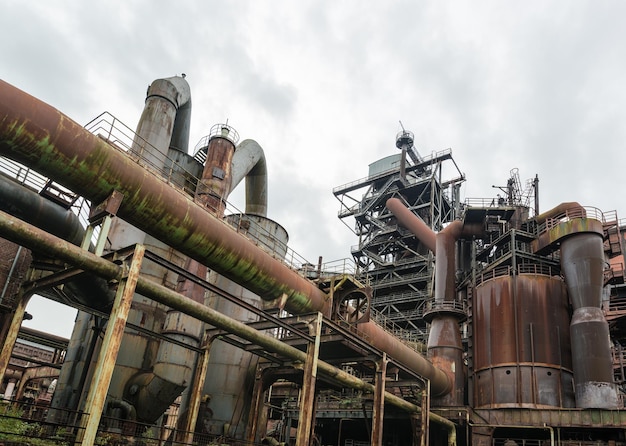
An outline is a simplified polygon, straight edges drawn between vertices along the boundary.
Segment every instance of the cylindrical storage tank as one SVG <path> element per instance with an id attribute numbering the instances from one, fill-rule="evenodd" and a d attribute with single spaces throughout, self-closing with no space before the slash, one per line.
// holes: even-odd
<path id="1" fill-rule="evenodd" d="M 203 394 L 208 396 L 206 405 L 202 407 L 198 417 L 197 430 L 216 435 L 225 434 L 234 438 L 244 439 L 251 401 L 254 374 L 258 360 L 257 356 L 219 341 L 215 341 L 211 346 L 207 376 L 203 390 Z M 287 232 L 276 222 L 261 216 L 236 214 L 226 217 L 227 221 L 256 242 L 265 250 L 279 258 L 285 258 L 288 238 Z M 209 293 L 206 305 L 242 322 L 251 322 L 257 320 L 257 315 L 214 293 Z M 258 296 L 220 275 L 211 272 L 210 281 L 220 288 L 252 305 L 260 309 L 262 302 Z"/>
<path id="2" fill-rule="evenodd" d="M 519 407 L 575 407 L 570 339 L 568 304 L 566 288 L 560 277 L 534 273 L 528 274 L 497 276 L 476 285 L 473 301 L 473 406 L 484 408 Z"/>

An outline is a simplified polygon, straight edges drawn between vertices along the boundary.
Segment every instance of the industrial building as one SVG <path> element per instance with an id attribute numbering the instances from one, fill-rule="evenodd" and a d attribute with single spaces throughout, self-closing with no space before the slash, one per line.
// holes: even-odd
<path id="1" fill-rule="evenodd" d="M 460 188 L 466 180 L 449 150 L 424 155 L 415 148 L 412 132 L 402 129 L 386 158 L 375 160 L 359 179 L 331 190 L 338 201 L 338 214 L 356 233 L 350 261 L 308 262 L 289 249 L 287 230 L 272 220 L 265 155 L 256 140 L 242 140 L 229 124 L 218 124 L 192 149 L 189 144 L 191 89 L 183 76 L 155 80 L 149 87 L 144 109 L 134 131 L 106 112 L 83 127 L 49 105 L 0 81 L 0 275 L 2 279 L 0 375 L 5 408 L 24 403 L 11 398 L 14 387 L 27 384 L 10 369 L 28 300 L 36 293 L 80 310 L 54 384 L 48 383 L 40 422 L 23 433 L 63 444 L 230 445 L 276 444 L 363 446 L 368 445 L 581 446 L 626 444 L 624 404 L 624 232 L 616 213 L 570 202 L 545 211 L 539 208 L 539 177 L 523 183 L 516 168 L 503 175 L 503 184 L 492 197 L 461 200 Z M 245 211 L 237 210 L 227 201 L 232 190 L 245 186 Z M 20 441 L 16 432 L 0 432 L 0 440 Z"/>

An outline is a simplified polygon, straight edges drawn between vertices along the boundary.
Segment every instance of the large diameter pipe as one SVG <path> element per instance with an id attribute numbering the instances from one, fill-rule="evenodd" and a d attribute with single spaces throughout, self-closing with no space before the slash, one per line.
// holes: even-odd
<path id="1" fill-rule="evenodd" d="M 423 222 L 418 216 L 414 214 L 397 198 L 390 198 L 386 203 L 387 208 L 393 213 L 399 223 L 411 231 L 421 242 L 435 253 L 435 283 L 434 298 L 436 311 L 432 313 L 430 321 L 431 326 L 428 342 L 428 354 L 433 364 L 446 373 L 450 382 L 450 392 L 438 395 L 437 404 L 448 406 L 458 406 L 463 404 L 465 380 L 463 356 L 464 351 L 460 334 L 459 315 L 454 306 L 448 307 L 448 303 L 454 303 L 456 296 L 455 278 L 456 266 L 455 246 L 457 240 L 464 236 L 477 235 L 482 232 L 482 225 L 465 225 L 459 220 L 453 221 L 437 234 Z"/>
<path id="2" fill-rule="evenodd" d="M 241 180 L 245 178 L 245 188 L 246 202 L 245 213 L 263 216 L 267 216 L 267 167 L 264 152 L 260 145 L 255 141 L 247 138 L 238 145 L 233 157 L 231 182 L 230 191 L 234 190 Z"/>
<path id="3" fill-rule="evenodd" d="M 157 302 L 238 336 L 273 353 L 285 356 L 294 361 L 305 362 L 307 358 L 307 353 L 276 339 L 189 298 L 184 297 L 177 292 L 141 276 L 137 280 L 136 291 Z M 125 268 L 84 250 L 0 211 L 0 236 L 39 253 L 53 256 L 87 272 L 93 273 L 108 280 L 121 280 Z M 323 374 L 350 388 L 367 392 L 374 392 L 374 386 L 323 361 L 318 361 L 318 371 Z M 386 391 L 385 402 L 408 412 L 421 413 L 421 408 Z M 430 412 L 429 417 L 431 421 L 442 425 L 449 430 L 450 438 L 454 437 L 454 424 L 442 417 Z"/>
<path id="4" fill-rule="evenodd" d="M 116 190 L 125 195 L 118 212 L 119 217 L 156 238 L 165 241 L 174 248 L 247 288 L 266 300 L 282 299 L 285 309 L 293 313 L 320 312 L 330 315 L 330 303 L 328 297 L 312 283 L 256 247 L 254 244 L 162 180 L 136 163 L 132 159 L 89 132 L 57 110 L 5 82 L 0 81 L 0 153 L 26 165 L 72 190 L 78 191 L 93 203 L 100 203 Z"/>
<path id="5" fill-rule="evenodd" d="M 20 219 L 24 220 L 73 244 L 80 245 L 85 232 L 77 215 L 48 199 L 43 197 L 33 190 L 22 185 L 0 173 L 0 209 Z"/>
<path id="6" fill-rule="evenodd" d="M 158 150 L 162 156 L 153 158 L 155 168 L 160 169 L 171 145 L 182 151 L 187 151 L 188 145 L 190 126 L 191 94 L 189 85 L 184 78 L 175 76 L 170 78 L 154 80 L 148 89 L 145 104 L 136 132 L 139 137 L 134 139 L 132 150 L 138 154 L 148 152 L 146 156 L 153 156 L 145 145 L 147 143 Z"/>
<path id="7" fill-rule="evenodd" d="M 119 217 L 253 292 L 265 300 L 278 301 L 289 312 L 296 314 L 320 312 L 328 316 L 330 312 L 330 298 L 312 283 L 265 252 L 163 180 L 137 164 L 129 157 L 92 134 L 54 108 L 0 80 L 0 154 L 22 163 L 73 190 L 78 191 L 93 203 L 100 203 L 116 190 L 125 196 L 117 213 Z M 372 322 L 359 324 L 359 330 L 366 334 L 372 345 L 431 381 L 431 389 L 435 395 L 446 393 L 451 385 L 445 374 L 416 352 L 403 344 Z"/>
<path id="8" fill-rule="evenodd" d="M 582 215 L 585 215 L 585 211 L 583 207 L 577 202 L 564 202 L 551 209 L 541 214 L 535 216 L 534 219 L 538 224 L 542 224 L 549 219 L 565 213 L 566 211 L 574 209 L 581 211 Z"/>
<path id="9" fill-rule="evenodd" d="M 399 199 L 391 198 L 386 202 L 386 206 L 396 218 L 399 224 L 407 229 L 417 237 L 419 241 L 423 243 L 429 250 L 436 254 L 436 234 L 425 222 L 410 211 Z"/>
<path id="10" fill-rule="evenodd" d="M 609 328 L 601 309 L 603 282 L 604 248 L 601 235 L 594 233 L 579 233 L 564 239 L 561 243 L 561 265 L 574 311 L 570 326 L 576 405 L 581 408 L 597 408 L 614 409 L 618 407 L 618 399 L 616 389 L 613 383 L 613 372 L 610 345 Z"/>

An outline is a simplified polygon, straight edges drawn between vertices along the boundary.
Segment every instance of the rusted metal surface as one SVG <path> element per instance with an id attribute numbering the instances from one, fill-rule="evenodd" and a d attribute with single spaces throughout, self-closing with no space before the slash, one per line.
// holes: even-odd
<path id="1" fill-rule="evenodd" d="M 93 202 L 101 202 L 115 190 L 124 194 L 118 216 L 214 270 L 240 284 L 266 300 L 280 302 L 285 309 L 293 313 L 321 312 L 330 315 L 330 299 L 312 283 L 258 248 L 251 242 L 155 175 L 141 167 L 125 154 L 85 130 L 79 125 L 55 109 L 4 82 L 0 82 L 0 153 L 24 164 L 57 181 L 72 190 L 76 190 Z M 444 373 L 435 368 L 424 358 L 372 323 L 363 323 L 360 328 L 374 345 L 395 358 L 401 358 L 414 370 L 431 380 L 434 393 L 446 392 L 449 384 Z"/>
<path id="2" fill-rule="evenodd" d="M 561 265 L 574 311 L 583 307 L 600 307 L 602 301 L 604 260 L 604 251 L 602 237 L 596 234 L 579 234 L 561 242 Z"/>
<path id="3" fill-rule="evenodd" d="M 557 216 L 565 213 L 569 210 L 581 210 L 582 213 L 581 216 L 584 215 L 584 208 L 577 202 L 564 202 L 545 212 L 534 217 L 534 219 L 537 223 L 542 224 L 547 220 L 553 218 Z"/>
<path id="4" fill-rule="evenodd" d="M 200 407 L 204 395 L 202 391 L 207 374 L 211 348 L 213 341 L 212 339 L 205 339 L 203 347 L 204 351 L 197 362 L 196 369 L 192 383 L 190 387 L 190 399 L 188 404 L 187 415 L 184 426 L 182 430 L 186 433 L 185 443 L 192 444 Z"/>
<path id="5" fill-rule="evenodd" d="M 272 352 L 300 362 L 306 361 L 306 353 L 227 316 L 206 306 L 180 295 L 175 291 L 140 276 L 137 280 L 136 291 L 162 304 L 219 328 L 235 334 Z M 6 213 L 0 212 L 0 237 L 4 237 L 30 249 L 34 249 L 38 252 L 48 254 L 84 270 L 98 275 L 106 279 L 121 280 L 123 271 L 121 267 L 45 232 L 33 226 L 14 218 Z M 374 386 L 358 378 L 323 361 L 318 361 L 318 372 L 350 388 L 367 392 L 374 392 Z M 385 392 L 385 402 L 411 413 L 421 413 L 421 408 L 390 393 Z M 431 421 L 441 425 L 448 430 L 450 438 L 455 435 L 455 425 L 450 421 L 435 414 L 430 414 Z M 425 360 L 423 360 L 440 373 L 444 374 Z M 445 373 L 442 378 L 448 383 Z"/>
<path id="6" fill-rule="evenodd" d="M 221 434 L 228 424 L 229 435 L 237 438 L 245 436 L 246 417 L 249 413 L 249 408 L 252 402 L 249 392 L 242 391 L 248 384 L 249 377 L 253 372 L 258 362 L 258 356 L 224 342 L 215 342 L 212 348 L 210 363 L 210 379 L 206 380 L 202 390 L 203 394 L 211 395 L 211 400 L 206 402 L 206 408 L 211 411 L 211 418 L 203 421 L 204 432 L 212 434 Z M 209 281 L 223 292 L 208 292 L 204 303 L 217 311 L 241 322 L 258 322 L 262 301 L 258 296 L 223 276 L 211 272 Z M 280 225 L 265 217 L 250 215 L 232 214 L 225 219 L 235 226 L 239 226 L 241 232 L 256 243 L 259 247 L 277 258 L 285 257 L 287 245 L 287 233 Z M 236 299 L 232 301 L 223 297 L 224 291 Z"/>
<path id="7" fill-rule="evenodd" d="M 434 297 L 435 305 L 455 302 L 456 296 L 455 276 L 456 272 L 456 264 L 455 249 L 456 241 L 465 236 L 472 235 L 480 235 L 484 227 L 480 222 L 464 225 L 462 221 L 454 221 L 441 231 L 436 234 L 417 216 L 408 210 L 401 201 L 395 198 L 391 198 L 386 202 L 387 206 L 397 218 L 399 223 L 411 230 L 415 236 L 435 253 L 435 284 Z M 431 324 L 428 345 L 428 352 L 433 364 L 445 373 L 450 384 L 447 392 L 438 392 L 439 384 L 431 381 L 431 387 L 435 396 L 442 397 L 437 399 L 437 404 L 454 406 L 462 405 L 464 400 L 465 376 L 463 358 L 463 347 L 461 342 L 459 320 L 465 316 L 457 311 L 448 311 L 448 307 L 441 305 L 434 307 L 435 311 L 424 315 Z"/>
<path id="8" fill-rule="evenodd" d="M 583 233 L 594 233 L 602 236 L 604 233 L 602 222 L 596 219 L 586 218 L 578 218 L 561 222 L 555 224 L 545 231 L 539 234 L 537 238 L 531 242 L 531 249 L 536 253 L 541 253 L 548 250 L 562 240 L 573 235 Z"/>
<path id="9" fill-rule="evenodd" d="M 0 153 L 32 168 L 73 190 L 78 190 L 91 202 L 101 202 L 115 190 L 125 194 L 118 215 L 133 225 L 162 240 L 184 253 L 241 284 L 267 300 L 282 298 L 288 311 L 299 313 L 321 311 L 328 316 L 329 306 L 327 296 L 307 280 L 258 249 L 253 244 L 156 176 L 144 169 L 123 153 L 92 134 L 55 109 L 4 82 L 0 82 Z"/>
<path id="10" fill-rule="evenodd" d="M 571 332 L 572 354 L 577 407 L 610 409 L 618 407 L 617 391 L 613 382 L 613 374 L 608 325 L 600 308 L 602 298 L 604 258 L 603 240 L 601 236 L 593 233 L 579 233 L 564 240 L 561 244 L 561 265 L 574 311 L 570 326 Z"/>
<path id="11" fill-rule="evenodd" d="M 0 351 L 0 383 L 2 383 L 8 366 L 11 359 L 11 355 L 24 317 L 26 307 L 30 299 L 30 296 L 21 296 L 13 313 L 10 320 L 10 324 L 3 340 L 2 348 Z"/>
<path id="12" fill-rule="evenodd" d="M 398 199 L 393 198 L 386 201 L 386 206 L 393 214 L 399 223 L 410 231 L 431 251 L 436 254 L 436 235 L 432 229 L 420 218 L 414 214 Z"/>
<path id="13" fill-rule="evenodd" d="M 626 424 L 626 411 L 620 410 L 586 409 L 545 409 L 541 410 L 518 408 L 503 408 L 496 411 L 485 409 L 475 409 L 472 413 L 472 421 L 497 425 L 504 425 L 531 426 L 535 427 L 554 426 L 586 428 L 615 428 L 622 429 Z"/>
<path id="14" fill-rule="evenodd" d="M 84 430 L 80 431 L 80 441 L 83 446 L 90 446 L 94 444 L 102 413 L 105 405 L 108 389 L 115 365 L 118 352 L 123 336 L 128 314 L 139 275 L 145 249 L 140 245 L 136 245 L 127 275 L 120 280 L 114 304 L 112 308 L 100 351 L 89 389 L 86 404 L 87 413 L 84 417 Z"/>
<path id="15" fill-rule="evenodd" d="M 300 412 L 296 436 L 296 444 L 309 445 L 315 424 L 315 393 L 317 374 L 318 359 L 320 344 L 322 321 L 322 314 L 318 312 L 316 318 L 309 322 L 309 330 L 311 335 L 314 336 L 314 342 L 307 345 L 307 358 L 303 367 L 303 383 L 300 395 Z"/>
<path id="16" fill-rule="evenodd" d="M 226 200 L 230 192 L 232 169 L 232 161 L 235 150 L 235 146 L 232 141 L 224 137 L 217 136 L 210 139 L 207 149 L 207 156 L 203 172 L 197 188 L 196 197 L 196 201 L 219 217 L 223 216 L 226 205 Z"/>
<path id="17" fill-rule="evenodd" d="M 474 295 L 473 353 L 474 373 L 472 380 L 474 388 L 473 407 L 574 407 L 572 364 L 570 344 L 568 303 L 564 282 L 558 278 L 539 274 L 522 274 L 517 276 L 500 276 L 483 282 L 477 286 Z"/>
<path id="18" fill-rule="evenodd" d="M 464 391 L 466 379 L 465 368 L 463 361 L 463 350 L 460 333 L 458 320 L 455 316 L 447 315 L 441 315 L 432 320 L 428 340 L 428 349 L 429 357 L 433 364 L 435 366 L 446 373 L 448 380 L 452 383 L 450 392 L 444 395 L 439 395 L 434 401 L 434 405 L 449 406 L 462 406 L 464 403 Z"/>
<path id="19" fill-rule="evenodd" d="M 372 412 L 372 426 L 371 439 L 370 443 L 373 445 L 378 445 L 382 444 L 383 434 L 384 408 L 384 400 L 385 384 L 388 361 L 385 354 L 383 357 L 376 364 L 375 387 Z"/>
<path id="20" fill-rule="evenodd" d="M 184 78 L 175 76 L 167 79 L 157 79 L 149 86 L 145 103 L 136 132 L 136 136 L 133 141 L 131 152 L 136 155 L 145 159 L 151 168 L 160 172 L 165 166 L 165 157 L 170 146 L 187 149 L 188 144 L 190 125 L 191 94 L 189 85 Z"/>

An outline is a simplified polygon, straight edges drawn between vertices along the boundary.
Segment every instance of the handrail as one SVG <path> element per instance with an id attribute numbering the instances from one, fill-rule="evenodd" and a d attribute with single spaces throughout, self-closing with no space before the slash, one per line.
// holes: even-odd
<path id="1" fill-rule="evenodd" d="M 19 184 L 38 193 L 42 192 L 49 180 L 48 178 L 4 156 L 0 156 L 0 173 L 4 174 L 15 181 Z M 85 229 L 89 224 L 89 215 L 91 203 L 83 197 L 79 197 L 73 204 L 70 209 L 77 215 L 81 224 Z M 57 183 L 53 182 L 54 187 L 65 192 L 72 193 L 68 189 Z M 95 241 L 99 234 L 99 228 L 94 228 L 93 240 Z"/>
<path id="2" fill-rule="evenodd" d="M 603 224 L 605 224 L 606 220 L 602 211 L 594 207 L 585 206 L 583 207 L 574 207 L 566 210 L 562 213 L 547 219 L 536 227 L 535 231 L 535 235 L 541 234 L 561 224 L 575 219 L 586 218 L 598 220 Z"/>
<path id="3" fill-rule="evenodd" d="M 383 178 L 394 173 L 398 171 L 398 167 L 394 167 L 385 171 L 358 179 L 333 188 L 333 194 L 337 195 L 336 194 L 342 190 L 351 188 L 359 184 L 364 183 L 375 181 L 377 179 Z M 433 151 L 429 156 L 422 157 L 422 162 L 418 164 L 426 164 L 435 160 L 445 155 L 451 154 L 452 150 L 448 148 L 440 151 Z"/>
<path id="4" fill-rule="evenodd" d="M 525 274 L 544 275 L 552 277 L 557 276 L 561 277 L 552 267 L 544 264 L 524 263 L 522 264 L 518 264 L 516 269 L 518 275 Z M 476 286 L 486 281 L 503 276 L 512 275 L 513 268 L 510 265 L 497 267 L 477 275 L 476 280 Z"/>

